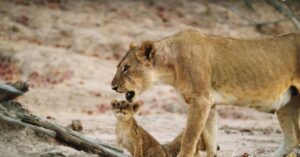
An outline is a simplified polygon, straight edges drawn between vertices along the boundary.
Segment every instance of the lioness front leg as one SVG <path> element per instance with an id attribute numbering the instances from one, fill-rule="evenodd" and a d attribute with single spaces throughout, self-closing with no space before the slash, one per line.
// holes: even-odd
<path id="1" fill-rule="evenodd" d="M 188 117 L 187 122 L 187 126 L 184 132 L 183 139 L 182 137 L 182 142 L 180 152 L 177 157 L 193 157 L 194 153 L 196 149 L 196 145 L 205 126 L 207 118 L 208 118 L 211 107 L 211 101 L 208 99 L 204 97 L 200 97 L 196 98 L 192 98 L 188 101 L 191 101 L 191 104 L 189 104 Z"/>
<path id="2" fill-rule="evenodd" d="M 213 106 L 210 112 L 208 119 L 207 119 L 205 127 L 201 137 L 200 138 L 197 144 L 196 152 L 195 153 L 196 155 L 194 156 L 200 156 L 196 154 L 198 154 L 200 150 L 206 150 L 207 154 L 207 157 L 214 157 L 216 156 L 217 148 L 216 138 L 217 136 L 217 113 L 216 108 L 217 107 Z M 180 150 L 179 150 L 181 146 L 181 140 L 184 133 L 185 132 L 181 132 L 170 144 L 173 149 L 174 154 L 178 154 Z"/>
<path id="3" fill-rule="evenodd" d="M 204 141 L 206 149 L 207 155 L 207 157 L 216 157 L 217 155 L 217 140 L 216 142 L 217 134 L 217 112 L 215 104 L 211 109 L 209 115 L 209 116 L 206 122 L 206 125 L 202 134 L 203 134 Z"/>
<path id="4" fill-rule="evenodd" d="M 211 77 L 212 71 L 210 63 L 209 55 L 205 53 L 200 53 L 201 55 L 197 57 L 193 57 L 202 50 L 196 49 L 190 49 L 191 51 L 188 55 L 184 55 L 182 59 L 178 61 L 182 63 L 177 69 L 179 76 L 176 80 L 176 87 L 182 94 L 189 108 L 188 109 L 187 125 L 182 139 L 180 152 L 177 157 L 192 157 L 196 149 L 196 145 L 205 126 L 210 111 L 213 104 L 213 100 L 211 92 Z M 189 63 L 196 62 L 201 63 L 201 66 L 197 66 L 196 70 L 190 70 L 195 69 L 194 65 Z"/>
<path id="5" fill-rule="evenodd" d="M 294 148 L 299 144 L 300 136 L 299 123 L 299 119 L 300 99 L 300 95 L 297 95 L 286 105 L 277 111 L 277 116 L 284 135 L 284 141 L 278 149 L 274 152 L 273 157 L 282 157 L 291 153 Z"/>

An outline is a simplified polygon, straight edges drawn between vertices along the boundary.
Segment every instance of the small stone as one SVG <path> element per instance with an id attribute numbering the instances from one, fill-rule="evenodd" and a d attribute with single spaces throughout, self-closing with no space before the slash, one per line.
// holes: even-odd
<path id="1" fill-rule="evenodd" d="M 82 131 L 83 129 L 83 128 L 82 124 L 80 120 L 72 120 L 71 124 L 67 127 L 70 128 L 75 131 Z"/>
<path id="2" fill-rule="evenodd" d="M 276 133 L 279 134 L 281 134 L 281 130 L 277 129 L 276 128 Z"/>

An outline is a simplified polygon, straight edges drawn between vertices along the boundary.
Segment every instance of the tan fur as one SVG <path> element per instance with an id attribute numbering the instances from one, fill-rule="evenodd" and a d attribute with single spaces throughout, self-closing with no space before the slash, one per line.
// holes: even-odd
<path id="1" fill-rule="evenodd" d="M 112 82 L 112 86 L 119 92 L 123 92 L 134 91 L 137 96 L 141 94 L 156 82 L 159 82 L 171 85 L 181 93 L 189 107 L 187 126 L 184 134 L 182 140 L 181 150 L 178 157 L 192 157 L 196 144 L 202 132 L 208 143 L 208 156 L 215 156 L 215 135 L 209 133 L 205 130 L 210 130 L 215 128 L 215 114 L 210 115 L 211 107 L 215 104 L 232 104 L 240 106 L 249 107 L 265 112 L 278 112 L 280 123 L 282 127 L 285 138 L 285 143 L 272 155 L 275 157 L 280 157 L 290 152 L 299 142 L 299 124 L 294 121 L 288 121 L 285 119 L 292 119 L 299 116 L 297 112 L 291 112 L 289 105 L 291 102 L 300 104 L 292 97 L 292 86 L 300 90 L 300 34 L 288 34 L 264 38 L 250 39 L 239 39 L 205 35 L 193 30 L 188 30 L 160 40 L 152 42 L 145 42 L 129 51 L 119 64 L 117 72 Z M 125 65 L 131 66 L 126 72 L 121 72 Z M 291 128 L 297 128 L 293 132 L 284 130 L 294 130 Z M 281 114 L 284 111 L 291 114 Z"/>
<path id="2" fill-rule="evenodd" d="M 179 134 L 174 140 L 169 143 L 162 145 L 162 146 L 166 152 L 173 157 L 175 157 L 179 154 L 181 146 L 181 142 L 183 134 L 183 132 Z M 206 150 L 206 148 L 204 142 L 203 136 L 201 136 L 198 142 L 196 147 L 196 151 L 194 155 L 194 157 L 196 157 L 200 155 L 198 154 L 200 150 Z"/>
<path id="3" fill-rule="evenodd" d="M 132 104 L 128 102 L 124 101 L 113 101 L 111 104 L 115 115 L 117 119 L 116 130 L 117 140 L 117 144 L 123 148 L 127 149 L 133 157 L 166 157 L 167 155 L 162 148 L 157 140 L 141 127 L 139 126 L 133 116 L 134 114 L 137 110 L 138 104 Z"/>
<path id="4" fill-rule="evenodd" d="M 132 103 L 125 101 L 119 101 L 113 100 L 111 103 L 112 109 L 117 119 L 116 131 L 117 139 L 117 144 L 121 147 L 126 149 L 130 152 L 133 157 L 176 157 L 180 150 L 181 144 L 181 140 L 183 133 L 179 135 L 171 142 L 162 146 L 159 143 L 155 138 L 140 126 L 137 123 L 133 116 L 137 111 L 139 107 L 139 103 Z M 205 148 L 202 137 L 198 142 L 196 151 L 195 156 L 197 156 L 199 150 L 204 150 Z"/>

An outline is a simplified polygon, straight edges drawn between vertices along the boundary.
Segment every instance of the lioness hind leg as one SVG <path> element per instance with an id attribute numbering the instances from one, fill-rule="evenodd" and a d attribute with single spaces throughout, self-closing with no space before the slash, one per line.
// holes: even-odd
<path id="1" fill-rule="evenodd" d="M 277 116 L 281 127 L 283 132 L 284 140 L 284 141 L 278 149 L 274 152 L 273 157 L 282 157 L 292 152 L 292 151 L 299 143 L 299 138 L 300 140 L 299 133 L 299 117 L 300 99 L 300 95 L 297 95 L 286 105 L 277 111 Z"/>

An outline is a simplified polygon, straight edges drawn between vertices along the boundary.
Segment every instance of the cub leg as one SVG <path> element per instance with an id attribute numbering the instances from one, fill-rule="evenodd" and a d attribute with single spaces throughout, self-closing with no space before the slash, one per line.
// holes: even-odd
<path id="1" fill-rule="evenodd" d="M 298 96 L 293 97 L 291 101 L 286 105 L 278 110 L 277 112 L 277 116 L 281 127 L 283 132 L 284 140 L 280 147 L 273 153 L 273 157 L 282 157 L 292 152 L 293 148 L 295 148 L 299 142 L 299 115 L 300 99 L 300 95 L 296 95 Z"/>
<path id="2" fill-rule="evenodd" d="M 180 151 L 181 146 L 181 142 L 183 134 L 183 132 L 181 132 L 172 142 L 162 145 L 163 148 L 168 155 L 172 157 L 176 157 Z M 194 157 L 198 157 L 199 156 L 198 153 L 199 155 L 199 150 L 206 150 L 205 145 L 203 139 L 203 137 L 202 134 L 198 142 L 196 147 L 196 151 L 194 155 Z"/>
<path id="3" fill-rule="evenodd" d="M 171 156 L 170 156 L 166 153 L 168 152 L 165 152 L 161 146 L 155 146 L 157 147 L 152 147 L 148 149 L 145 153 L 145 157 L 173 157 Z"/>
<path id="4" fill-rule="evenodd" d="M 133 157 L 143 157 L 143 141 L 141 140 L 137 140 L 135 144 L 134 145 L 134 152 Z"/>

